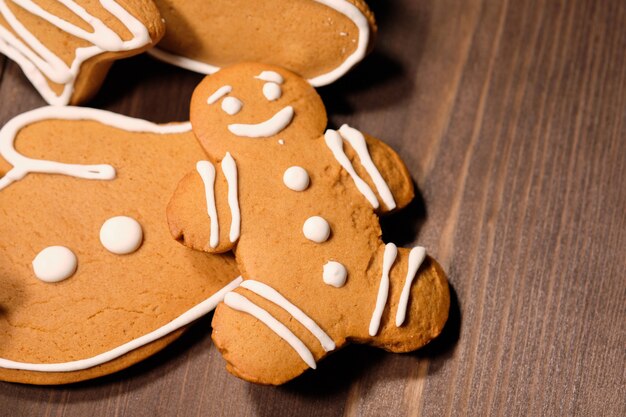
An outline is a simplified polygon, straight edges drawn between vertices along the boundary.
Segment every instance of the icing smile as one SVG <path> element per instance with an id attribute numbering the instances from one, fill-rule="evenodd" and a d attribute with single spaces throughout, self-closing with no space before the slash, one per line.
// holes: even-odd
<path id="1" fill-rule="evenodd" d="M 229 132 L 241 137 L 264 138 L 273 136 L 279 133 L 287 127 L 291 122 L 294 116 L 294 110 L 292 106 L 287 106 L 276 113 L 269 119 L 257 124 L 232 124 L 228 125 Z"/>

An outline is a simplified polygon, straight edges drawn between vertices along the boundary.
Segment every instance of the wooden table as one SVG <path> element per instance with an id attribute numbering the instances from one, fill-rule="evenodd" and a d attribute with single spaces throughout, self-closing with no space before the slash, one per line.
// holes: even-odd
<path id="1" fill-rule="evenodd" d="M 406 245 L 420 241 L 448 271 L 453 297 L 451 316 L 443 335 L 429 347 L 412 354 L 395 355 L 364 347 L 351 347 L 322 362 L 318 370 L 280 388 L 255 386 L 230 376 L 209 337 L 209 318 L 201 320 L 188 334 L 157 356 L 118 374 L 68 387 L 37 387 L 0 383 L 0 416 L 170 416 L 256 415 L 329 416 L 467 415 L 626 416 L 626 2 L 622 0 L 582 1 L 372 0 L 381 30 L 376 50 L 358 69 L 336 85 L 321 90 L 334 126 L 346 122 L 388 141 L 406 161 L 419 189 L 419 199 L 407 210 L 385 221 L 385 238 Z M 190 93 L 202 77 L 140 57 L 117 63 L 93 106 L 160 122 L 186 119 Z M 4 60 L 0 88 L 0 122 L 43 103 L 14 64 Z"/>

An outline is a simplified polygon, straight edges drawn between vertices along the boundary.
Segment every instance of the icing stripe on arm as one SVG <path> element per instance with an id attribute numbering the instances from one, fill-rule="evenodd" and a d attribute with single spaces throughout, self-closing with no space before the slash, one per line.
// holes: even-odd
<path id="1" fill-rule="evenodd" d="M 370 322 L 369 331 L 369 335 L 373 337 L 378 333 L 381 318 L 387 302 L 389 287 L 389 274 L 397 255 L 397 249 L 396 245 L 392 243 L 388 243 L 385 247 L 383 259 L 383 268 L 375 308 Z"/>
<path id="2" fill-rule="evenodd" d="M 230 233 L 229 237 L 231 242 L 236 242 L 240 235 L 240 227 L 241 219 L 238 196 L 238 175 L 236 163 L 228 151 L 221 164 L 222 170 L 226 178 L 228 186 L 228 201 L 231 213 L 231 220 Z"/>
<path id="3" fill-rule="evenodd" d="M 200 176 L 204 184 L 207 208 L 207 213 L 210 219 L 211 224 L 210 237 L 209 243 L 211 248 L 215 248 L 219 243 L 219 227 L 215 197 L 215 180 L 216 172 L 214 166 L 208 161 L 203 160 L 197 162 L 196 169 Z"/>
<path id="4" fill-rule="evenodd" d="M 346 170 L 353 180 L 358 189 L 376 210 L 380 206 L 377 197 L 369 186 L 356 172 L 352 164 L 346 155 L 343 149 L 343 141 L 340 135 L 336 130 L 328 129 L 324 135 L 326 145 L 332 152 L 335 158 L 344 169 Z"/>
<path id="5" fill-rule="evenodd" d="M 339 129 L 340 134 L 345 138 L 356 152 L 362 165 L 370 176 L 376 187 L 378 193 L 389 210 L 396 208 L 396 203 L 387 183 L 374 163 L 371 158 L 364 135 L 359 131 L 345 124 Z"/>
<path id="6" fill-rule="evenodd" d="M 335 344 L 331 337 L 318 326 L 316 322 L 300 309 L 289 301 L 277 291 L 268 285 L 258 281 L 252 280 L 246 280 L 240 286 L 245 288 L 270 301 L 280 306 L 289 313 L 318 339 L 324 350 L 328 352 L 335 349 Z"/>
<path id="7" fill-rule="evenodd" d="M 14 182 L 20 180 L 30 173 L 59 174 L 79 178 L 97 180 L 113 180 L 116 175 L 115 168 L 108 164 L 88 165 L 63 163 L 55 161 L 29 158 L 18 152 L 15 148 L 15 140 L 20 130 L 29 125 L 40 121 L 56 119 L 61 120 L 90 120 L 109 126 L 133 132 L 139 132 L 161 134 L 171 134 L 188 132 L 192 129 L 190 122 L 160 125 L 144 120 L 132 118 L 107 111 L 80 107 L 61 107 L 49 106 L 26 112 L 13 118 L 0 129 L 0 155 L 14 167 L 0 179 L 0 191 Z"/>
<path id="8" fill-rule="evenodd" d="M 312 369 L 316 369 L 316 363 L 312 353 L 300 339 L 283 324 L 276 319 L 268 312 L 255 304 L 247 298 L 240 294 L 233 292 L 229 292 L 224 299 L 224 303 L 232 309 L 249 314 L 259 320 L 291 346 L 307 365 Z"/>
<path id="9" fill-rule="evenodd" d="M 415 247 L 410 251 L 407 271 L 407 275 L 405 279 L 405 283 L 399 300 L 395 323 L 398 328 L 404 323 L 412 283 L 418 270 L 425 258 L 426 254 L 425 248 L 421 247 Z"/>

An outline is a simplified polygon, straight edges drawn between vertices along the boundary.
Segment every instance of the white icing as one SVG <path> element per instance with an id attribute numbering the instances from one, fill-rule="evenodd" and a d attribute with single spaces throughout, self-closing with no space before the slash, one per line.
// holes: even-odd
<path id="1" fill-rule="evenodd" d="M 426 250 L 422 247 L 415 247 L 410 251 L 407 271 L 407 275 L 405 279 L 405 283 L 399 300 L 395 323 L 397 327 L 400 327 L 403 323 L 405 319 L 408 302 L 412 283 L 418 270 L 426 256 Z"/>
<path id="2" fill-rule="evenodd" d="M 369 331 L 370 336 L 375 336 L 378 332 L 382 315 L 387 302 L 389 287 L 389 274 L 397 255 L 397 249 L 396 245 L 392 243 L 388 243 L 385 247 L 383 259 L 383 268 L 375 308 L 370 322 Z"/>
<path id="3" fill-rule="evenodd" d="M 245 280 L 240 286 L 245 288 L 278 305 L 289 313 L 318 339 L 323 349 L 327 352 L 334 350 L 336 346 L 334 342 L 330 336 L 320 328 L 318 324 L 298 307 L 288 300 L 273 288 L 268 285 L 258 281 L 252 280 Z"/>
<path id="4" fill-rule="evenodd" d="M 73 275 L 77 268 L 77 259 L 75 254 L 69 248 L 62 246 L 51 246 L 42 250 L 34 259 L 32 264 L 36 277 L 42 281 L 50 283 L 58 282 L 67 279 Z"/>
<path id="5" fill-rule="evenodd" d="M 230 115 L 234 115 L 240 112 L 243 106 L 243 103 L 238 99 L 234 97 L 226 97 L 222 102 L 222 103 L 221 107 L 223 111 Z"/>
<path id="6" fill-rule="evenodd" d="M 310 368 L 316 369 L 316 364 L 312 353 L 300 339 L 283 324 L 273 317 L 269 312 L 258 306 L 242 295 L 234 292 L 229 292 L 224 298 L 224 303 L 231 308 L 237 311 L 243 312 L 251 315 L 263 323 L 292 347 Z"/>
<path id="7" fill-rule="evenodd" d="M 282 91 L 281 86 L 276 83 L 272 82 L 268 82 L 263 85 L 263 93 L 265 97 L 268 101 L 274 101 L 278 99 L 282 96 Z"/>
<path id="8" fill-rule="evenodd" d="M 205 74 L 212 74 L 220 70 L 220 67 L 212 65 L 192 59 L 171 53 L 157 47 L 146 50 L 147 53 L 154 58 L 172 65 L 198 73 Z"/>
<path id="9" fill-rule="evenodd" d="M 283 145 L 285 144 L 285 141 L 283 139 L 279 139 L 278 142 L 278 144 Z"/>
<path id="10" fill-rule="evenodd" d="M 129 254 L 136 251 L 141 245 L 143 240 L 143 232 L 140 223 L 131 217 L 123 216 L 116 216 L 105 221 L 100 230 L 100 240 L 103 246 L 109 251 L 117 255 Z"/>
<path id="11" fill-rule="evenodd" d="M 228 125 L 229 132 L 241 137 L 260 138 L 274 136 L 286 128 L 292 121 L 294 114 L 294 110 L 292 106 L 286 106 L 266 121 L 256 124 L 232 124 Z"/>
<path id="12" fill-rule="evenodd" d="M 268 82 L 273 82 L 277 84 L 281 84 L 284 82 L 284 78 L 278 73 L 274 71 L 263 71 L 258 75 L 253 78 Z"/>
<path id="13" fill-rule="evenodd" d="M 329 261 L 324 265 L 323 270 L 323 282 L 334 287 L 339 288 L 344 286 L 347 278 L 347 270 L 344 265 L 338 262 L 334 261 Z"/>
<path id="14" fill-rule="evenodd" d="M 240 227 L 241 219 L 238 196 L 238 175 L 236 163 L 228 151 L 221 164 L 222 170 L 226 178 L 228 186 L 228 201 L 231 213 L 231 220 L 230 233 L 229 237 L 231 242 L 236 242 L 240 235 Z"/>
<path id="15" fill-rule="evenodd" d="M 325 242 L 329 238 L 331 230 L 330 226 L 327 221 L 323 218 L 319 216 L 313 216 L 308 218 L 305 222 L 303 226 L 303 232 L 306 238 L 314 242 L 319 243 Z"/>
<path id="16" fill-rule="evenodd" d="M 232 92 L 232 86 L 228 85 L 224 85 L 216 90 L 211 96 L 209 96 L 207 100 L 207 104 L 213 104 L 226 95 Z"/>
<path id="17" fill-rule="evenodd" d="M 283 179 L 284 184 L 290 189 L 294 191 L 303 191 L 307 189 L 310 183 L 310 179 L 307 171 L 303 168 L 299 166 L 291 166 L 284 172 Z"/>
<path id="18" fill-rule="evenodd" d="M 310 84 L 316 87 L 327 85 L 337 80 L 346 73 L 366 56 L 370 35 L 370 27 L 367 19 L 358 8 L 349 2 L 344 0 L 314 0 L 333 9 L 344 15 L 354 23 L 358 31 L 358 42 L 355 51 L 350 55 L 337 67 L 326 73 L 315 77 L 308 80 Z M 201 73 L 210 74 L 217 72 L 220 68 L 203 62 L 180 56 L 161 50 L 163 49 L 153 48 L 147 52 L 156 58 L 177 66 Z"/>
<path id="19" fill-rule="evenodd" d="M 353 180 L 357 188 L 376 210 L 380 206 L 377 197 L 369 186 L 356 172 L 352 164 L 343 150 L 343 142 L 342 138 L 336 130 L 328 129 L 325 133 L 325 142 L 327 146 L 332 152 L 335 158 L 345 170 L 346 170 Z"/>
<path id="20" fill-rule="evenodd" d="M 223 300 L 225 295 L 236 288 L 242 281 L 242 277 L 238 277 L 209 298 L 196 305 L 175 319 L 155 330 L 109 351 L 97 355 L 93 357 L 64 363 L 32 363 L 18 362 L 2 358 L 0 358 L 0 368 L 13 369 L 42 372 L 72 372 L 86 369 L 103 364 L 120 357 L 131 351 L 155 341 L 189 324 L 210 312 L 215 308 L 217 304 Z"/>
<path id="21" fill-rule="evenodd" d="M 0 0 L 0 13 L 17 36 L 7 28 L 0 26 L 0 51 L 16 62 L 22 69 L 27 77 L 48 103 L 56 105 L 65 105 L 69 103 L 80 68 L 84 62 L 95 56 L 108 52 L 128 51 L 141 48 L 151 42 L 148 30 L 139 20 L 125 10 L 116 0 L 100 0 L 101 6 L 120 21 L 133 36 L 130 40 L 125 41 L 102 21 L 89 13 L 74 0 L 57 0 L 93 29 L 87 31 L 50 13 L 31 0 L 11 0 L 16 4 L 30 13 L 50 23 L 64 32 L 90 43 L 90 46 L 80 47 L 75 50 L 75 57 L 69 66 L 49 49 L 26 28 L 13 13 L 5 0 Z M 59 95 L 50 86 L 48 80 L 65 86 Z"/>
<path id="22" fill-rule="evenodd" d="M 210 237 L 209 244 L 211 248 L 215 248 L 219 243 L 219 225 L 216 207 L 215 194 L 215 182 L 216 172 L 214 166 L 209 161 L 203 160 L 197 162 L 196 169 L 200 176 L 204 184 L 205 192 L 205 196 L 207 207 L 207 213 L 210 219 Z"/>
<path id="23" fill-rule="evenodd" d="M 377 189 L 378 193 L 389 210 L 392 210 L 397 206 L 388 185 L 373 162 L 370 155 L 365 138 L 361 132 L 345 124 L 339 129 L 339 132 L 349 143 L 356 152 L 359 158 L 361 163 L 369 174 Z"/>
<path id="24" fill-rule="evenodd" d="M 140 119 L 136 119 L 106 111 L 79 107 L 59 107 L 49 106 L 33 110 L 17 116 L 8 122 L 0 131 L 0 155 L 14 167 L 0 179 L 0 190 L 31 173 L 60 174 L 85 179 L 108 180 L 115 178 L 115 169 L 110 165 L 89 165 L 71 164 L 45 160 L 33 159 L 22 155 L 15 149 L 14 144 L 17 135 L 22 128 L 39 121 L 51 119 L 72 120 L 89 120 L 133 132 L 143 132 L 161 134 L 189 132 L 192 126 L 189 122 L 163 125 L 159 125 Z"/>

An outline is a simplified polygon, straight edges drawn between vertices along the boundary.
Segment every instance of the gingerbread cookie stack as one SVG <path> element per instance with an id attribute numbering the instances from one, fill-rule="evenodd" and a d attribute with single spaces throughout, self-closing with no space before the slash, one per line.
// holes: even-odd
<path id="1" fill-rule="evenodd" d="M 212 337 L 231 374 L 261 384 L 283 384 L 313 367 L 324 357 L 350 343 L 364 343 L 398 353 L 418 349 L 441 333 L 449 312 L 449 289 L 443 269 L 420 247 L 405 249 L 382 241 L 379 217 L 405 207 L 415 196 L 410 174 L 399 156 L 387 144 L 348 125 L 328 130 L 325 107 L 313 86 L 329 84 L 347 72 L 369 52 L 376 29 L 372 13 L 361 0 L 294 0 L 251 5 L 247 2 L 149 0 L 57 0 L 44 5 L 28 0 L 0 2 L 0 50 L 17 62 L 45 99 L 54 104 L 81 103 L 95 93 L 112 61 L 151 48 L 168 31 L 153 55 L 194 70 L 213 73 L 202 81 L 192 96 L 190 122 L 159 125 L 100 110 L 74 107 L 43 107 L 15 117 L 0 130 L 0 251 L 0 335 L 0 380 L 39 384 L 60 384 L 98 377 L 132 365 L 174 341 L 195 320 L 215 308 Z"/>

